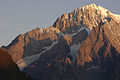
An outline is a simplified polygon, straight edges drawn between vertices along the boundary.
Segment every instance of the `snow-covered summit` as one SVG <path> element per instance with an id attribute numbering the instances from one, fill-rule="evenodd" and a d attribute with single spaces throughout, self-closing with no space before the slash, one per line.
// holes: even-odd
<path id="1" fill-rule="evenodd" d="M 67 14 L 67 13 L 64 14 L 58 18 L 57 19 L 53 26 L 58 28 L 60 31 L 64 31 L 66 29 L 70 27 L 82 25 L 81 24 L 87 25 L 86 26 L 91 29 L 94 27 L 98 26 L 98 24 L 102 21 L 104 21 L 105 17 L 107 17 L 111 15 L 111 16 L 115 16 L 113 17 L 117 19 L 115 20 L 120 20 L 120 15 L 114 14 L 112 13 L 108 10 L 100 6 L 98 6 L 95 4 L 90 4 L 85 6 L 84 6 L 80 8 L 77 8 L 70 13 Z"/>

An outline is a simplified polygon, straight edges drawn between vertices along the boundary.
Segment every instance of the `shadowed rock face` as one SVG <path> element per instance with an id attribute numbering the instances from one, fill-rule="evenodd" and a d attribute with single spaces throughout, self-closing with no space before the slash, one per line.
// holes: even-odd
<path id="1" fill-rule="evenodd" d="M 118 63 L 117 64 L 115 68 L 115 70 L 113 75 L 113 77 L 114 75 L 116 80 L 120 80 L 120 62 Z"/>
<path id="2" fill-rule="evenodd" d="M 49 80 L 53 80 L 51 79 L 55 76 L 53 75 L 49 75 L 52 74 L 53 74 L 51 70 L 55 69 L 54 68 L 49 70 L 49 68 L 53 66 L 53 67 L 58 64 L 61 63 L 61 64 L 63 63 L 68 64 L 66 63 L 70 64 L 68 63 L 72 64 L 70 60 L 68 59 L 70 58 L 66 58 L 67 55 L 70 51 L 69 47 L 67 43 L 67 41 L 65 41 L 63 37 L 59 37 L 61 38 L 59 39 L 57 44 L 55 45 L 54 46 L 51 50 L 49 50 L 40 56 L 40 58 L 23 70 L 26 72 L 34 79 L 37 80 L 44 80 L 45 77 L 45 80 L 49 78 Z M 56 68 L 59 67 L 58 69 L 63 67 L 59 66 L 56 66 Z M 59 77 L 57 75 L 55 79 Z M 67 59 L 64 59 L 65 58 Z"/>
<path id="3" fill-rule="evenodd" d="M 13 62 L 11 57 L 8 53 L 8 52 L 2 49 L 0 49 L 0 80 L 33 80 L 25 74 L 26 73 L 21 72 L 15 63 Z"/>

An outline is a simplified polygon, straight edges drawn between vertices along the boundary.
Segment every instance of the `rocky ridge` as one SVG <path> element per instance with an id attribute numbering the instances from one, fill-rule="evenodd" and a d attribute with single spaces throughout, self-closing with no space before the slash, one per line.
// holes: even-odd
<path id="1" fill-rule="evenodd" d="M 26 57 L 34 55 L 39 53 L 43 51 L 44 50 L 43 47 L 49 46 L 55 41 L 58 39 L 58 35 L 56 35 L 60 33 L 60 32 L 57 28 L 51 27 L 47 28 L 40 29 L 40 28 L 33 29 L 33 30 L 28 32 L 24 34 L 22 34 L 17 37 L 15 37 L 17 38 L 13 40 L 11 44 L 9 44 L 6 48 L 11 54 L 12 52 L 11 56 L 12 56 L 14 61 L 16 62 Z"/>

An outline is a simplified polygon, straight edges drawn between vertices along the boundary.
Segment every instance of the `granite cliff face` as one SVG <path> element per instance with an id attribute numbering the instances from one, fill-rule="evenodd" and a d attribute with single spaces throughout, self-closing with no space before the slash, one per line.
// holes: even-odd
<path id="1" fill-rule="evenodd" d="M 116 18 L 115 20 L 112 16 L 107 16 L 111 19 L 105 22 L 106 23 L 102 22 L 95 28 L 93 28 L 92 32 L 90 34 L 83 43 L 82 43 L 78 53 L 76 56 L 76 66 L 87 66 L 87 69 L 86 69 L 88 72 L 93 70 L 92 69 L 91 67 L 93 66 L 95 67 L 96 65 L 96 69 L 100 70 L 95 72 L 97 73 L 95 74 L 99 74 L 98 77 L 101 80 L 114 80 L 115 76 L 114 78 L 115 74 L 113 77 L 114 71 L 116 68 L 118 62 L 119 64 L 120 60 L 120 33 L 119 35 L 120 31 L 120 23 L 116 22 Z M 88 68 L 88 65 L 92 65 L 90 66 Z"/>
<path id="2" fill-rule="evenodd" d="M 102 56 L 105 57 L 111 57 L 114 53 L 114 56 L 116 56 L 120 54 L 120 33 L 119 35 L 120 31 L 119 29 L 120 27 L 120 23 L 116 22 L 116 18 L 115 20 L 112 16 L 108 16 L 110 19 L 110 21 L 102 22 L 95 28 L 93 28 L 92 32 L 90 34 L 82 44 L 79 50 L 79 52 L 76 57 L 78 58 L 76 58 L 77 60 L 77 65 L 84 65 L 85 62 L 91 62 L 92 60 L 92 58 L 98 58 Z"/>

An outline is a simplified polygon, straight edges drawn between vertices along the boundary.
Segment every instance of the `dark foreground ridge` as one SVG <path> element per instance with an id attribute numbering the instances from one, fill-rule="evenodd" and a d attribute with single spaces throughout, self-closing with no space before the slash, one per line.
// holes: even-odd
<path id="1" fill-rule="evenodd" d="M 11 57 L 8 53 L 8 52 L 2 49 L 0 49 L 0 80 L 33 80 L 31 78 L 24 73 L 20 71 L 16 64 L 13 62 Z"/>

